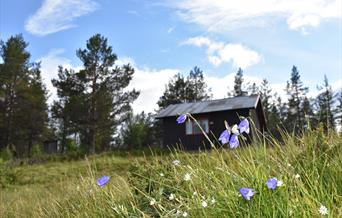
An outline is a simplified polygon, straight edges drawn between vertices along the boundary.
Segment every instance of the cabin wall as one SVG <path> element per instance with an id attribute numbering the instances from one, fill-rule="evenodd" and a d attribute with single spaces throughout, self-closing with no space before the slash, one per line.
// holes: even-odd
<path id="1" fill-rule="evenodd" d="M 178 117 L 167 117 L 163 119 L 163 125 L 164 129 L 163 142 L 164 146 L 173 146 L 176 144 L 181 144 L 184 148 L 188 150 L 192 150 L 205 149 L 210 148 L 210 144 L 207 140 L 203 134 L 193 135 L 186 135 L 185 128 L 185 123 L 181 124 L 177 124 L 176 119 Z M 239 110 L 235 110 L 215 112 L 199 114 L 200 115 L 194 115 L 195 119 L 198 119 L 200 117 L 209 119 L 209 133 L 208 135 L 211 140 L 217 144 L 217 140 L 220 135 L 225 128 L 224 124 L 224 120 L 226 120 L 230 126 L 231 126 L 240 122 L 239 116 L 250 117 L 255 123 L 259 123 L 255 112 L 250 115 L 250 109 L 243 109 Z M 252 136 L 248 136 L 248 142 L 250 142 Z"/>

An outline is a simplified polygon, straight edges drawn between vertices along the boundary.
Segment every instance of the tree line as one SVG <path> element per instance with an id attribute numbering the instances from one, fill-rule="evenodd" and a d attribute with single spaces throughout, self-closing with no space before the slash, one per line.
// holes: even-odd
<path id="1" fill-rule="evenodd" d="M 0 40 L 0 150 L 10 150 L 16 157 L 31 156 L 35 148 L 40 148 L 48 140 L 58 140 L 59 152 L 65 153 L 76 148 L 85 153 L 94 153 L 122 147 L 131 148 L 139 148 L 149 145 L 160 145 L 162 132 L 161 123 L 153 119 L 154 113 L 133 114 L 131 105 L 138 97 L 140 93 L 136 89 L 128 90 L 127 88 L 134 75 L 134 68 L 128 64 L 119 67 L 115 64 L 117 57 L 106 38 L 97 33 L 87 40 L 85 48 L 76 50 L 76 55 L 83 64 L 82 69 L 77 71 L 58 66 L 58 78 L 52 80 L 52 84 L 57 90 L 58 99 L 55 99 L 51 105 L 47 105 L 48 93 L 41 77 L 40 63 L 30 62 L 30 54 L 27 50 L 28 44 L 21 35 L 12 36 L 5 42 Z M 320 123 L 326 131 L 333 129 L 342 122 L 342 90 L 337 93 L 333 92 L 326 76 L 322 85 L 318 86 L 320 93 L 315 99 L 307 98 L 308 89 L 301 80 L 297 67 L 293 66 L 290 79 L 285 88 L 288 98 L 286 102 L 271 89 L 268 81 L 264 78 L 260 85 L 252 84 L 245 84 L 242 69 L 237 70 L 234 82 L 234 90 L 228 90 L 229 97 L 257 94 L 261 96 L 269 133 L 279 138 L 281 129 L 298 134 L 309 126 L 316 126 Z M 203 71 L 195 66 L 186 77 L 179 73 L 170 79 L 157 103 L 159 108 L 155 113 L 171 104 L 200 101 L 212 99 L 212 94 L 205 81 Z"/>

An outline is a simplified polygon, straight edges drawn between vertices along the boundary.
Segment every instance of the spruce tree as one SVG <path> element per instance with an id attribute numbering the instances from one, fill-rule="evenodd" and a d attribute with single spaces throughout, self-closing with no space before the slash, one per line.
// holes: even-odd
<path id="1" fill-rule="evenodd" d="M 304 97 L 308 91 L 308 88 L 304 86 L 301 80 L 300 79 L 299 71 L 298 71 L 296 66 L 293 66 L 291 75 L 291 79 L 287 83 L 286 91 L 288 96 L 289 96 L 288 100 L 288 104 L 286 120 L 286 124 L 287 130 L 291 132 L 294 131 L 296 135 L 297 134 L 300 133 L 303 129 L 304 120 L 305 120 L 303 108 Z"/>
<path id="2" fill-rule="evenodd" d="M 206 91 L 207 87 L 207 85 L 204 80 L 204 76 L 202 70 L 196 66 L 190 72 L 188 78 L 187 76 L 186 85 L 186 96 L 188 102 L 200 101 L 209 99 L 210 97 L 209 93 Z"/>
<path id="3" fill-rule="evenodd" d="M 268 132 L 269 133 L 274 137 L 278 139 L 282 138 L 281 137 L 279 130 L 282 126 L 282 122 L 278 108 L 275 102 L 273 102 L 270 106 L 270 110 L 268 114 L 267 126 Z"/>
<path id="4" fill-rule="evenodd" d="M 342 131 L 342 88 L 337 94 L 336 92 L 337 105 L 335 109 L 335 111 L 337 122 L 338 127 L 337 130 Z"/>
<path id="5" fill-rule="evenodd" d="M 248 86 L 247 91 L 248 89 L 248 94 L 251 95 L 256 95 L 260 94 L 260 92 L 259 87 L 255 84 L 257 83 L 253 83 L 253 84 Z"/>
<path id="6" fill-rule="evenodd" d="M 247 92 L 243 90 L 243 80 L 244 82 L 243 75 L 243 70 L 240 68 L 239 68 L 235 76 L 234 83 L 234 96 L 243 96 L 247 94 Z"/>
<path id="7" fill-rule="evenodd" d="M 323 86 L 319 86 L 318 89 L 324 91 L 317 96 L 318 111 L 317 113 L 318 117 L 318 121 L 323 124 L 324 129 L 326 130 L 335 128 L 334 118 L 333 107 L 335 100 L 334 102 L 333 93 L 331 87 L 326 76 L 325 74 L 324 78 L 324 82 Z"/>
<path id="8" fill-rule="evenodd" d="M 264 111 L 266 119 L 266 121 L 269 121 L 269 115 L 272 108 L 271 102 L 272 96 L 271 94 L 272 90 L 269 86 L 267 79 L 263 79 L 262 83 L 261 84 L 259 93 L 260 93 L 261 98 Z"/>
<path id="9" fill-rule="evenodd" d="M 316 126 L 317 124 L 317 119 L 315 117 L 313 106 L 313 100 L 306 97 L 305 97 L 303 101 L 303 107 L 304 117 L 305 115 L 304 123 L 303 127 L 307 129 L 308 128 L 310 127 L 311 128 Z"/>

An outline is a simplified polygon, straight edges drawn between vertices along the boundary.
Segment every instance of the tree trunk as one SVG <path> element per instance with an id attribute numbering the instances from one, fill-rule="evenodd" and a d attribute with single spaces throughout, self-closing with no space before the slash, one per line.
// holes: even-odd
<path id="1" fill-rule="evenodd" d="M 32 147 L 33 141 L 32 143 L 33 139 L 32 132 L 29 137 L 28 144 L 28 157 L 32 157 Z"/>
<path id="2" fill-rule="evenodd" d="M 12 139 L 12 130 L 13 108 L 14 100 L 16 85 L 17 80 L 16 75 L 15 75 L 12 82 L 9 86 L 8 95 L 6 99 L 8 104 L 4 104 L 6 105 L 5 112 L 7 115 L 6 126 L 7 132 L 6 130 L 5 146 L 7 147 L 11 144 L 13 144 Z"/>
<path id="3" fill-rule="evenodd" d="M 90 148 L 89 150 L 90 154 L 94 154 L 95 153 L 96 141 L 96 95 L 96 82 L 97 78 L 96 73 L 96 68 L 94 71 L 94 75 L 92 84 L 91 103 L 91 115 L 90 138 Z"/>

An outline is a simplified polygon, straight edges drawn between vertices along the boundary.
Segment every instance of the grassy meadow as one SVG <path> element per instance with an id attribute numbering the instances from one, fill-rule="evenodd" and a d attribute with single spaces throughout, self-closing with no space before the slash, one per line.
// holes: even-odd
<path id="1" fill-rule="evenodd" d="M 107 153 L 73 161 L 48 161 L 32 164 L 17 164 L 1 162 L 0 169 L 1 180 L 0 217 L 322 217 L 319 210 L 322 205 L 328 209 L 327 217 L 342 217 L 342 137 L 333 132 L 325 133 L 320 130 L 307 131 L 301 138 L 285 135 L 282 143 L 266 138 L 250 146 L 241 146 L 236 149 L 215 149 L 199 152 L 187 152 L 176 150 L 170 152 L 146 151 L 139 154 L 122 153 Z M 254 188 L 255 195 L 248 201 L 239 194 L 240 187 Z M 272 176 L 282 181 L 283 185 L 271 190 L 267 188 L 266 183 Z M 110 176 L 109 182 L 102 188 L 96 185 L 96 179 L 104 175 Z"/>

